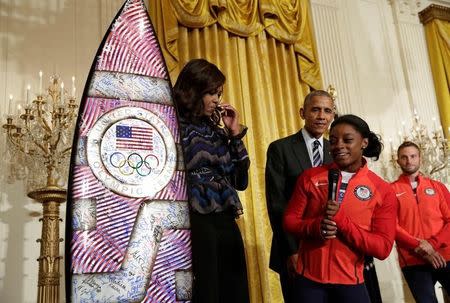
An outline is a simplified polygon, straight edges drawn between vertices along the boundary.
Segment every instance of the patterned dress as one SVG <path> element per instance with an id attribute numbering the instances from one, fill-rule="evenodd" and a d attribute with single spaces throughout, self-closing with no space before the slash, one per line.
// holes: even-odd
<path id="1" fill-rule="evenodd" d="M 214 127 L 207 121 L 203 120 L 195 124 L 187 123 L 181 120 L 182 142 L 188 179 L 188 193 L 190 204 L 192 210 L 201 214 L 206 214 L 214 212 L 219 212 L 231 210 L 238 216 L 242 213 L 242 206 L 238 196 L 236 190 L 243 190 L 247 187 L 248 181 L 248 170 L 250 162 L 246 149 L 241 139 L 246 134 L 246 129 L 238 136 L 230 139 L 222 128 Z"/>
<path id="2" fill-rule="evenodd" d="M 242 303 L 249 303 L 249 297 L 245 255 L 243 241 L 238 227 L 235 218 L 242 214 L 242 206 L 236 190 L 244 190 L 248 183 L 248 170 L 250 162 L 246 149 L 241 139 L 245 134 L 246 130 L 236 137 L 230 138 L 224 130 L 214 126 L 209 122 L 205 120 L 194 123 L 187 123 L 181 119 L 182 142 L 188 180 L 188 194 L 191 211 L 190 215 L 192 250 L 192 261 L 194 278 L 192 303 L 221 303 L 225 302 Z"/>

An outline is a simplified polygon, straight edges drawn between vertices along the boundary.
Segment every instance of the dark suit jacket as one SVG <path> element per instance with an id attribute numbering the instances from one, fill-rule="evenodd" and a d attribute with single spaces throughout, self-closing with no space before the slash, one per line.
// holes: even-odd
<path id="1" fill-rule="evenodd" d="M 267 152 L 267 159 L 265 172 L 267 208 L 273 232 L 270 260 L 270 268 L 279 273 L 282 267 L 286 267 L 286 263 L 288 256 L 296 253 L 298 246 L 298 240 L 284 231 L 282 225 L 284 212 L 288 203 L 299 175 L 305 170 L 312 167 L 305 142 L 300 130 L 295 134 L 275 141 L 270 144 Z M 324 163 L 328 163 L 332 162 L 328 140 L 323 139 L 324 151 Z"/>

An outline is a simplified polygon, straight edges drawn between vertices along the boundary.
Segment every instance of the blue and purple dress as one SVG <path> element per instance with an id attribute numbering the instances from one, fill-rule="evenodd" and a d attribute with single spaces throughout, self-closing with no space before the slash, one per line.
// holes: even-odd
<path id="1" fill-rule="evenodd" d="M 199 214 L 206 214 L 216 212 L 233 211 L 237 217 L 242 213 L 242 206 L 236 190 L 243 190 L 247 187 L 248 181 L 248 170 L 250 163 L 247 151 L 241 138 L 246 134 L 246 129 L 238 136 L 230 138 L 224 129 L 214 126 L 206 120 L 202 120 L 197 123 L 186 123 L 181 121 L 182 142 L 187 173 L 188 183 L 188 193 L 191 209 Z"/>
<path id="2" fill-rule="evenodd" d="M 187 123 L 181 119 L 181 126 L 182 142 L 187 173 L 187 185 L 189 202 L 191 210 L 190 214 L 192 249 L 192 259 L 194 279 L 193 288 L 193 302 L 200 303 L 218 303 L 222 302 L 249 303 L 248 285 L 244 245 L 238 226 L 234 219 L 243 213 L 242 206 L 236 190 L 244 190 L 248 184 L 248 170 L 250 161 L 242 139 L 246 132 L 246 129 L 237 136 L 229 137 L 224 129 L 215 126 L 205 119 L 192 123 Z"/>

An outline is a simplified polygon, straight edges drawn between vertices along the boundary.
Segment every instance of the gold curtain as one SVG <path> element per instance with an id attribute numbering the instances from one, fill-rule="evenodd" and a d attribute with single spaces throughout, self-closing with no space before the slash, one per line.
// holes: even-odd
<path id="1" fill-rule="evenodd" d="M 278 275 L 270 270 L 268 264 L 272 233 L 266 209 L 264 172 L 267 146 L 274 140 L 296 132 L 301 126 L 299 111 L 305 95 L 313 88 L 321 88 L 321 81 L 309 14 L 310 10 L 309 1 L 263 0 L 169 0 L 149 0 L 149 11 L 160 41 L 173 84 L 182 66 L 192 58 L 204 58 L 214 63 L 223 71 L 227 78 L 224 93 L 224 101 L 233 104 L 241 115 L 242 122 L 250 128 L 245 140 L 251 160 L 250 173 L 250 185 L 246 191 L 240 193 L 244 208 L 244 214 L 238 221 L 244 239 L 248 272 L 251 302 L 283 302 Z"/>
<path id="2" fill-rule="evenodd" d="M 436 5 L 431 5 L 420 13 L 421 20 L 424 25 L 427 44 L 431 67 L 436 93 L 441 121 L 446 138 L 450 138 L 450 57 L 450 8 Z"/>

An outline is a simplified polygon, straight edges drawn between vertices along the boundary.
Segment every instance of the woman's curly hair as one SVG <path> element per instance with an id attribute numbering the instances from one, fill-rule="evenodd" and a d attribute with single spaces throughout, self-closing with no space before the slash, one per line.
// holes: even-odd
<path id="1" fill-rule="evenodd" d="M 188 62 L 181 71 L 173 89 L 174 93 L 174 99 L 180 116 L 186 120 L 192 122 L 199 120 L 204 112 L 203 96 L 208 93 L 213 94 L 217 92 L 218 88 L 224 84 L 226 79 L 223 73 L 219 70 L 217 66 L 204 59 L 193 59 Z"/>

